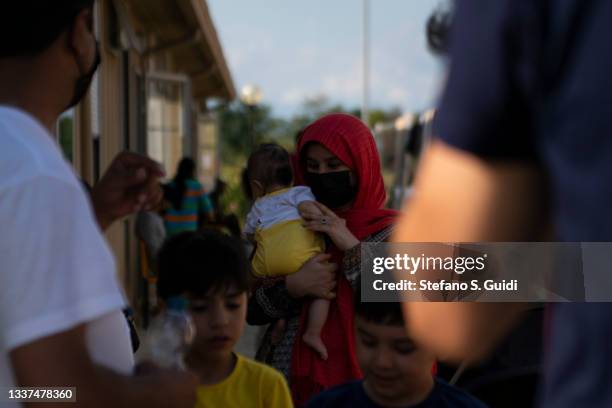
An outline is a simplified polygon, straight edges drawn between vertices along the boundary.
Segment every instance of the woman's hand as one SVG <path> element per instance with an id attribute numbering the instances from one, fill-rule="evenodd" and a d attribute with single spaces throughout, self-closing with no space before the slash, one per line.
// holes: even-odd
<path id="1" fill-rule="evenodd" d="M 324 205 L 318 202 L 311 202 L 316 206 L 319 211 L 314 211 L 308 208 L 304 209 L 300 209 L 300 214 L 305 221 L 304 226 L 311 231 L 321 232 L 327 234 L 338 249 L 344 251 L 354 247 L 360 242 L 350 231 L 346 226 L 346 221 L 338 216 L 331 210 Z"/>
<path id="2" fill-rule="evenodd" d="M 309 259 L 297 272 L 286 277 L 285 281 L 287 289 L 290 295 L 295 298 L 300 298 L 306 296 L 311 296 L 326 299 L 333 299 L 335 296 L 334 290 L 336 285 L 336 274 L 337 264 L 327 262 L 332 256 L 328 254 L 318 254 Z"/>

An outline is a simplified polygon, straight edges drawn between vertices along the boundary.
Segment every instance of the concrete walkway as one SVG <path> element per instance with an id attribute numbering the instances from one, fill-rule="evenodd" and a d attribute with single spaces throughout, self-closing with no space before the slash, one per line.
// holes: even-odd
<path id="1" fill-rule="evenodd" d="M 242 337 L 238 342 L 235 347 L 235 351 L 245 356 L 250 358 L 254 358 L 257 347 L 259 340 L 263 334 L 266 326 L 255 326 L 245 325 L 244 331 Z"/>

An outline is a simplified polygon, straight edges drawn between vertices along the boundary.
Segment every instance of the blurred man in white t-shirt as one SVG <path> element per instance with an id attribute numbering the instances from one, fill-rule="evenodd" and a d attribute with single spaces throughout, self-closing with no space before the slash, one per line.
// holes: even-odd
<path id="1" fill-rule="evenodd" d="M 149 369 L 147 374 L 135 375 L 128 327 L 121 311 L 127 304 L 115 276 L 114 258 L 100 231 L 116 219 L 144 206 L 157 195 L 146 187 L 158 184 L 154 162 L 133 154 L 119 155 L 92 194 L 93 206 L 71 168 L 64 159 L 52 133 L 56 120 L 62 112 L 78 103 L 86 93 L 99 61 L 97 45 L 92 29 L 94 0 L 76 0 L 48 1 L 22 0 L 4 5 L 0 18 L 0 390 L 0 406 L 18 405 L 9 399 L 8 389 L 14 387 L 44 387 L 61 386 L 76 387 L 76 405 L 89 407 L 194 406 L 196 381 L 192 374 L 170 370 Z"/>

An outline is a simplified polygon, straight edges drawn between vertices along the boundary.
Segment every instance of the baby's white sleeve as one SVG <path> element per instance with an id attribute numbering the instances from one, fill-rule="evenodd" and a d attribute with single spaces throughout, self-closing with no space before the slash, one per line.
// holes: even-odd
<path id="1" fill-rule="evenodd" d="M 310 188 L 306 186 L 299 186 L 293 188 L 292 195 L 292 199 L 293 205 L 297 207 L 301 203 L 305 201 L 317 201 L 313 194 Z"/>
<path id="2" fill-rule="evenodd" d="M 257 212 L 255 206 L 253 206 L 251 210 L 247 215 L 244 229 L 244 233 L 247 234 L 254 234 L 256 230 L 257 223 L 258 217 Z"/>

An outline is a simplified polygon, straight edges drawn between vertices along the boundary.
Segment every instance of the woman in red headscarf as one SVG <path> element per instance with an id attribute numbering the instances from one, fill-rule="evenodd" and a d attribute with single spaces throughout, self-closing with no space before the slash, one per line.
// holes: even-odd
<path id="1" fill-rule="evenodd" d="M 370 130 L 357 118 L 344 114 L 330 114 L 319 119 L 305 128 L 300 138 L 297 150 L 298 160 L 297 177 L 312 189 L 321 213 L 302 213 L 307 228 L 326 234 L 329 242 L 327 253 L 316 256 L 304 264 L 299 271 L 286 277 L 260 281 L 249 304 L 249 324 L 271 323 L 281 320 L 283 329 L 273 324 L 264 337 L 257 357 L 283 372 L 288 379 L 297 405 L 302 405 L 322 390 L 362 376 L 355 357 L 353 325 L 352 288 L 360 273 L 361 242 L 380 242 L 388 240 L 396 215 L 395 211 L 384 209 L 386 198 L 377 148 Z M 334 298 L 321 337 L 328 351 L 328 359 L 324 360 L 301 340 L 306 324 L 306 315 L 309 297 Z"/>

